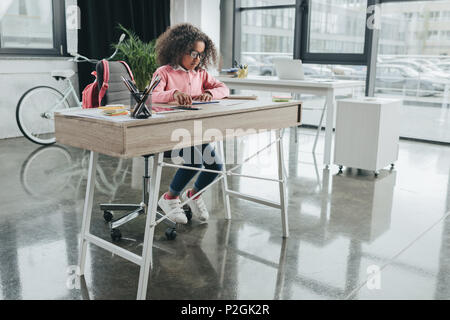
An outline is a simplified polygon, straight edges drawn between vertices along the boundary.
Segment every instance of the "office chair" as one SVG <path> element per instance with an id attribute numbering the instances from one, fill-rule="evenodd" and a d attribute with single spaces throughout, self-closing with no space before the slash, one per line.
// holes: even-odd
<path id="1" fill-rule="evenodd" d="M 113 241 L 119 241 L 122 237 L 121 231 L 118 228 L 124 224 L 133 220 L 139 216 L 144 214 L 149 204 L 149 181 L 151 178 L 149 175 L 149 158 L 154 155 L 144 155 L 145 165 L 145 169 L 143 179 L 143 187 L 142 202 L 139 204 L 100 204 L 100 210 L 104 212 L 103 216 L 106 222 L 109 222 L 111 231 L 111 237 Z M 166 238 L 173 241 L 176 237 L 176 223 L 167 218 L 163 221 L 170 226 L 165 231 Z M 114 211 L 130 211 L 114 221 Z M 163 217 L 162 213 L 157 212 L 157 220 Z M 192 214 L 187 214 L 188 220 L 192 218 Z"/>
<path id="2" fill-rule="evenodd" d="M 143 179 L 143 189 L 142 202 L 139 204 L 101 204 L 100 209 L 103 213 L 104 220 L 109 223 L 111 232 L 111 237 L 113 241 L 119 241 L 122 237 L 121 231 L 118 228 L 145 213 L 149 203 L 149 181 L 151 178 L 149 175 L 149 158 L 154 155 L 144 155 L 145 169 Z M 117 62 L 109 62 L 109 79 L 107 92 L 102 100 L 101 105 L 121 104 L 126 105 L 130 105 L 130 93 L 123 83 L 121 77 L 130 79 L 130 74 L 123 63 Z M 164 221 L 169 226 L 165 233 L 167 239 L 172 240 L 176 238 L 176 223 L 166 218 Z M 103 75 L 105 71 L 101 60 L 96 67 L 99 91 L 103 84 Z M 114 220 L 114 211 L 129 211 L 119 218 Z M 161 218 L 163 215 L 158 212 L 157 219 Z M 192 218 L 192 214 L 186 214 L 189 220 Z"/>

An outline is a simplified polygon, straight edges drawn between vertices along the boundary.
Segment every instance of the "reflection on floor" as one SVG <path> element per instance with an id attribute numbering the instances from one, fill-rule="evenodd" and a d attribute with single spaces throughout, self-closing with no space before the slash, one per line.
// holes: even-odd
<path id="1" fill-rule="evenodd" d="M 310 153 L 314 139 L 314 130 L 301 129 L 295 144 L 294 130 L 285 132 L 285 158 L 288 180 L 290 237 L 284 241 L 281 236 L 281 222 L 279 211 L 242 200 L 232 199 L 232 221 L 225 221 L 221 192 L 218 184 L 204 195 L 212 218 L 205 225 L 195 221 L 178 229 L 178 237 L 173 241 L 165 240 L 163 224 L 156 229 L 153 262 L 147 296 L 151 299 L 450 299 L 450 173 L 450 147 L 401 141 L 399 159 L 393 171 L 383 170 L 376 179 L 371 172 L 349 169 L 339 176 L 335 165 L 328 171 L 322 167 L 322 153 Z M 86 276 L 79 281 L 74 275 L 79 254 L 79 237 L 87 172 L 88 153 L 81 150 L 59 146 L 40 148 L 23 139 L 0 140 L 0 299 L 136 299 L 139 270 L 137 266 L 94 246 L 88 248 Z M 141 200 L 143 159 L 120 160 L 100 155 L 94 200 L 94 211 L 91 232 L 110 242 L 109 229 L 97 204 L 110 202 L 133 203 Z M 269 181 L 234 178 L 228 181 L 233 189 L 278 201 L 277 185 Z M 275 147 L 242 167 L 241 173 L 273 177 L 277 175 Z M 142 249 L 144 215 L 121 228 L 123 237 L 119 245 L 140 255 Z M 263 135 L 239 139 L 235 159 L 243 159 L 253 146 L 266 143 L 274 136 Z M 167 186 L 175 171 L 164 168 L 162 186 Z M 323 150 L 323 141 L 321 137 L 317 150 Z"/>

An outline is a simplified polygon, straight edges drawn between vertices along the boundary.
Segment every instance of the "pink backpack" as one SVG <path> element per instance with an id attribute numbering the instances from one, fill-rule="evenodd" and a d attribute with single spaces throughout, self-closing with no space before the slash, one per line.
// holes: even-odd
<path id="1" fill-rule="evenodd" d="M 102 102 L 105 103 L 105 97 L 110 87 L 110 83 L 114 83 L 123 86 L 123 92 L 122 96 L 126 93 L 129 102 L 129 93 L 122 81 L 121 76 L 128 78 L 134 81 L 134 78 L 131 70 L 125 61 L 111 62 L 106 60 L 102 60 L 97 63 L 96 70 L 98 70 L 91 73 L 95 78 L 94 82 L 86 86 L 82 93 L 82 109 L 97 108 L 102 105 Z M 103 75 L 102 79 L 98 79 L 97 75 Z M 111 68 L 115 71 L 111 73 Z"/>

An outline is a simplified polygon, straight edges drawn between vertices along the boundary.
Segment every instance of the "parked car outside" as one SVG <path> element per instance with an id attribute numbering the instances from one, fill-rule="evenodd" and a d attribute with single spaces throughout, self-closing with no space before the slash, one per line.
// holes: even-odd
<path id="1" fill-rule="evenodd" d="M 443 72 L 449 73 L 450 76 L 450 62 L 444 62 L 446 63 L 441 63 L 437 64 L 437 67 Z"/>
<path id="2" fill-rule="evenodd" d="M 447 73 L 439 71 L 440 70 L 436 71 L 423 64 L 416 62 L 413 60 L 397 60 L 393 61 L 389 61 L 390 64 L 396 65 L 400 65 L 409 67 L 420 73 L 422 76 L 427 77 L 435 77 L 437 78 L 450 80 L 450 75 Z"/>
<path id="3" fill-rule="evenodd" d="M 328 66 L 324 65 L 302 64 L 303 68 L 305 77 L 318 78 L 334 78 L 334 75 L 332 71 Z"/>
<path id="4" fill-rule="evenodd" d="M 318 78 L 333 78 L 333 72 L 326 66 L 322 65 L 306 64 L 302 64 L 303 69 L 305 77 Z M 271 56 L 264 58 L 260 72 L 260 75 L 267 76 L 276 76 L 276 72 L 274 64 L 272 59 L 279 58 L 290 58 L 285 56 Z"/>
<path id="5" fill-rule="evenodd" d="M 355 70 L 349 67 L 345 66 L 335 65 L 337 66 L 332 66 L 331 69 L 334 74 L 340 76 L 350 76 L 355 73 Z"/>
<path id="6" fill-rule="evenodd" d="M 262 64 L 260 72 L 260 75 L 267 76 L 275 76 L 276 74 L 275 65 L 274 67 L 273 59 L 278 58 L 285 58 L 292 59 L 292 56 L 282 55 L 278 55 L 276 56 L 268 56 L 262 59 Z"/>
<path id="7" fill-rule="evenodd" d="M 444 72 L 437 66 L 437 63 L 433 62 L 429 59 L 423 58 L 415 58 L 412 60 L 418 63 L 423 64 L 428 68 L 436 72 L 440 73 Z M 450 74 L 448 74 L 449 79 L 450 78 Z M 446 73 L 445 71 L 444 73 Z"/>
<path id="8" fill-rule="evenodd" d="M 408 95 L 418 95 L 422 96 L 433 95 L 444 90 L 446 82 L 445 80 L 423 75 L 409 67 L 396 64 L 380 64 L 377 66 L 376 87 L 377 91 L 397 91 L 395 92 L 403 91 Z"/>

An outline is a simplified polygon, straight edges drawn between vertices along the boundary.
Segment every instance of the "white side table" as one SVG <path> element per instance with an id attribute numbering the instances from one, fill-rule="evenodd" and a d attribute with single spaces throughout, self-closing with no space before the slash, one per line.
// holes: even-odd
<path id="1" fill-rule="evenodd" d="M 379 170 L 390 164 L 392 169 L 398 158 L 399 143 L 399 128 L 401 100 L 369 97 L 364 98 L 354 98 L 341 100 L 337 101 L 337 108 L 334 164 L 339 165 L 341 174 L 343 166 L 367 170 L 373 170 L 377 177 Z"/>

